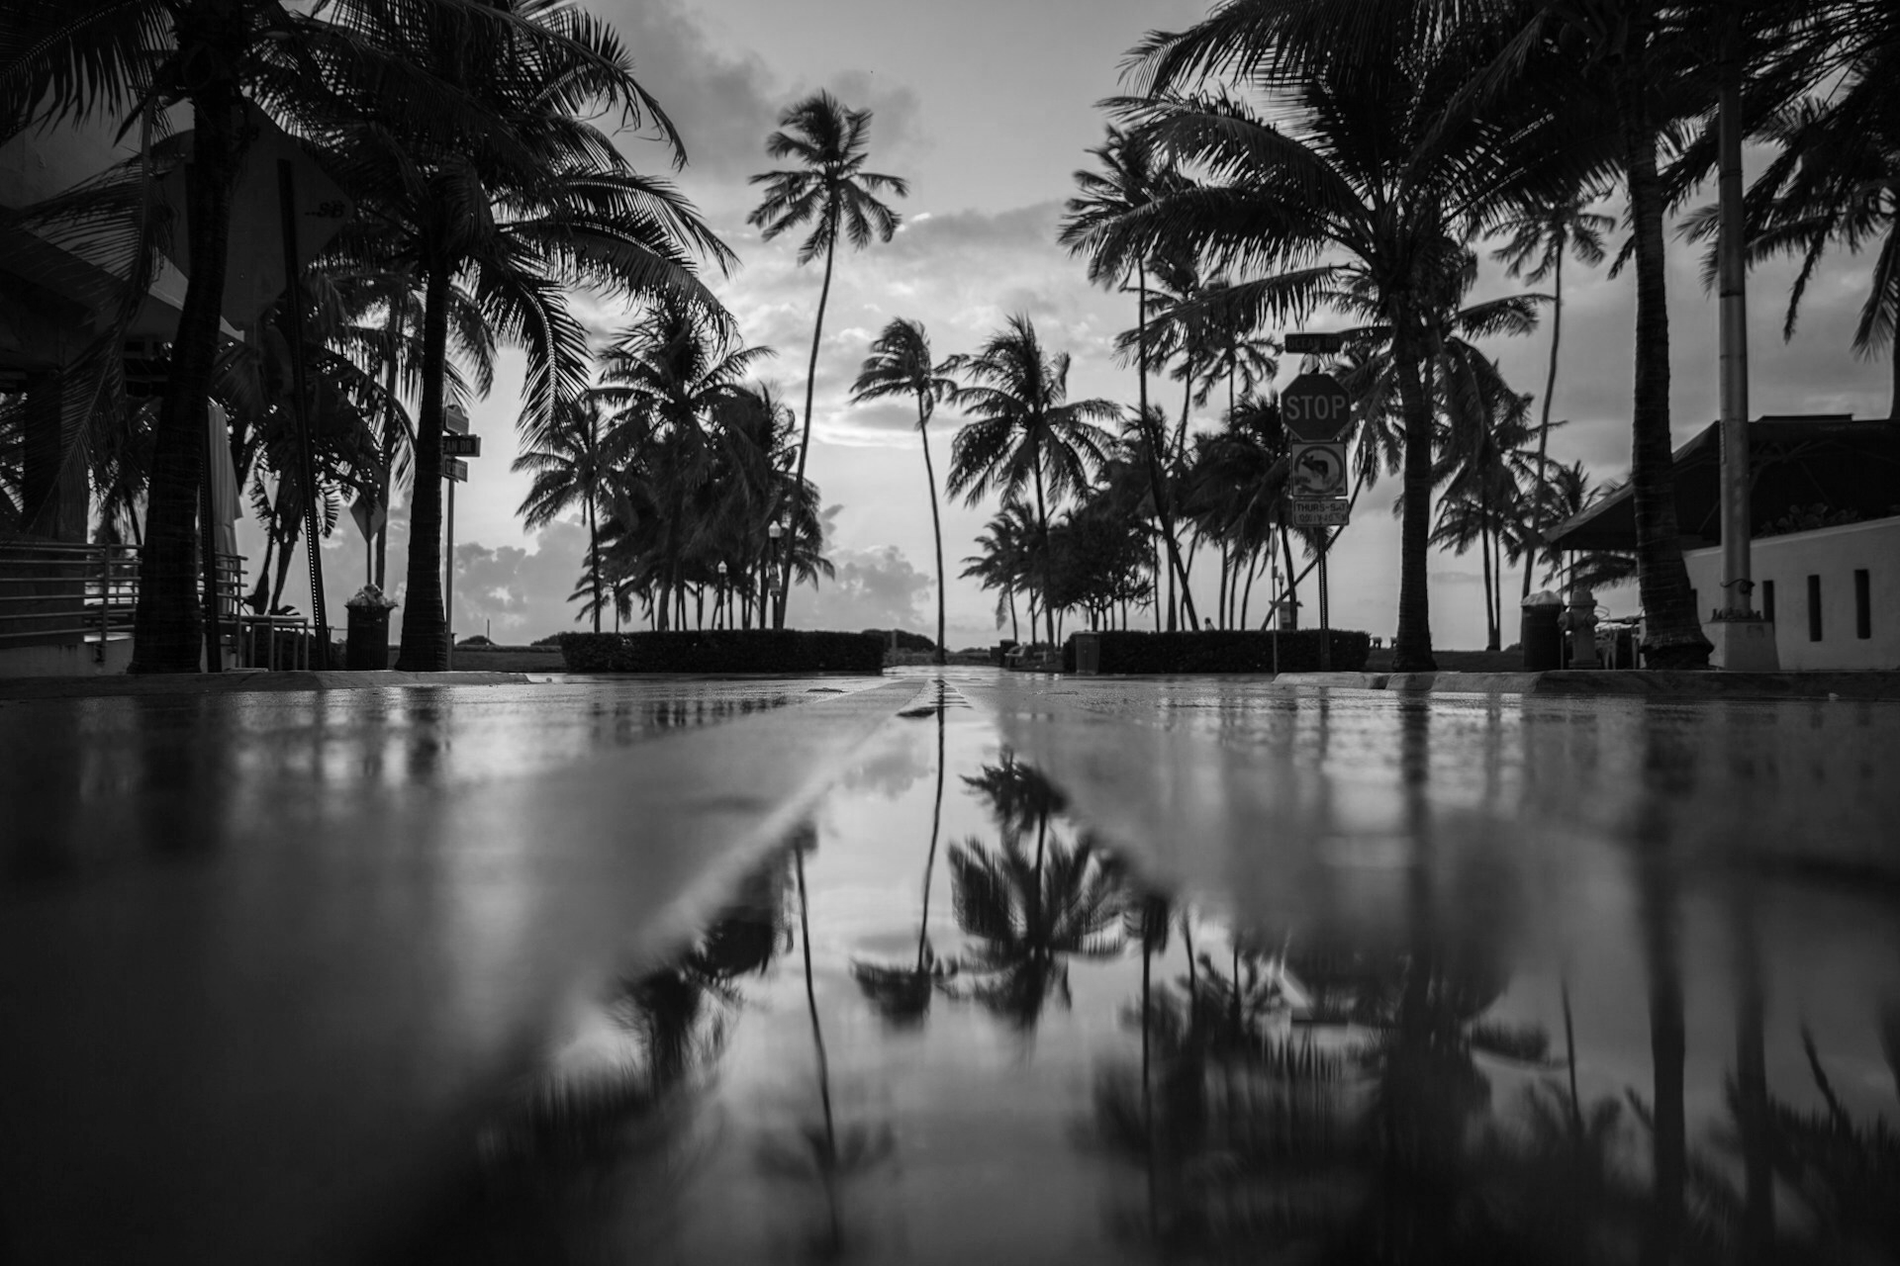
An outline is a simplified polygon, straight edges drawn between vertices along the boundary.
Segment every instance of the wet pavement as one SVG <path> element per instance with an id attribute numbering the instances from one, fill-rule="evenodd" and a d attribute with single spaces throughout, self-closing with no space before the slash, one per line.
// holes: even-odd
<path id="1" fill-rule="evenodd" d="M 1900 1261 L 1900 704 L 1454 697 L 1273 687 L 1257 681 L 1064 679 L 957 669 L 880 679 L 551 681 L 519 686 L 4 703 L 0 737 L 0 1262 L 425 1262 Z"/>

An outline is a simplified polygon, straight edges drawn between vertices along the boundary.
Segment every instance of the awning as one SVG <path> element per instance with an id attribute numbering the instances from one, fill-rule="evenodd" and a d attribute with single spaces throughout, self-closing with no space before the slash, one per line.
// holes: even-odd
<path id="1" fill-rule="evenodd" d="M 1752 534 L 1756 537 L 1795 508 L 1821 504 L 1834 511 L 1853 510 L 1866 520 L 1900 514 L 1900 425 L 1890 420 L 1855 420 L 1849 415 L 1767 416 L 1749 423 Z M 1720 424 L 1711 424 L 1679 448 L 1674 455 L 1676 508 L 1681 544 L 1686 549 L 1720 544 Z M 1551 537 L 1556 548 L 1579 551 L 1633 551 L 1636 547 L 1634 490 L 1626 485 L 1561 525 Z"/>

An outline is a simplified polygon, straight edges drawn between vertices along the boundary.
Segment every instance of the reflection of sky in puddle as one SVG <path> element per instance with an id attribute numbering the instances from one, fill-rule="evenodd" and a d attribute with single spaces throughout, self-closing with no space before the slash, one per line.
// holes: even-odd
<path id="1" fill-rule="evenodd" d="M 867 759 L 836 782 L 794 848 L 769 860 L 750 885 L 777 931 L 764 970 L 720 975 L 688 958 L 660 969 L 700 989 L 686 1037 L 665 1045 L 628 991 L 602 1002 L 550 1055 L 543 1087 L 613 1078 L 644 1088 L 606 1111 L 609 1139 L 577 1166 L 547 1166 L 497 1216 L 554 1219 L 553 1237 L 632 1261 L 1215 1261 L 1277 1249 L 1315 1260 L 1637 1260 L 1660 1239 L 1712 1233 L 1710 1218 L 1734 1220 L 1698 1249 L 1708 1260 L 1734 1260 L 1743 1218 L 1778 1208 L 1782 1235 L 1845 1229 L 1876 1255 L 1900 1247 L 1865 1187 L 1830 1207 L 1827 1174 L 1750 1175 L 1771 1127 L 1787 1147 L 1815 1147 L 1830 1094 L 1866 1149 L 1875 1113 L 1893 1119 L 1894 1074 L 1880 1045 L 1899 987 L 1891 909 L 1838 889 L 1702 880 L 1580 834 L 1547 833 L 1530 848 L 1479 810 L 1523 794 L 1522 716 L 1453 708 L 1422 769 L 1432 828 L 1420 837 L 1404 826 L 1417 809 L 1390 776 L 1410 755 L 1362 726 L 1340 737 L 1363 784 L 1345 793 L 1312 777 L 1341 757 L 1300 746 L 1321 722 L 1299 707 L 1248 723 L 1304 750 L 1283 790 L 1305 806 L 1333 797 L 1333 830 L 1303 842 L 1316 869 L 1288 869 L 1271 901 L 1259 886 L 1167 894 L 1140 881 L 1153 860 L 1139 841 L 1119 859 L 1060 811 L 1062 793 L 1006 749 L 985 713 L 959 707 L 893 720 Z M 1652 1159 L 1677 1136 L 1689 1151 L 1683 1191 L 1703 1221 L 1671 1227 L 1650 1216 Z M 1679 1126 L 1654 1067 L 1681 1066 Z M 1447 760 L 1440 743 L 1496 759 Z M 934 854 L 940 739 L 945 773 Z M 1896 1174 L 1891 1141 L 1874 1175 Z M 1232 770 L 1180 783 L 1205 790 Z"/>

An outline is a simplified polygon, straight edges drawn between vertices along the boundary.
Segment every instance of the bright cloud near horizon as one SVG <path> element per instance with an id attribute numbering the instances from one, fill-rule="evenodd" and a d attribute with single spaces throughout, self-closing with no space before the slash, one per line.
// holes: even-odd
<path id="1" fill-rule="evenodd" d="M 730 278 L 712 279 L 749 343 L 778 350 L 762 376 L 801 404 L 820 268 L 795 266 L 796 237 L 766 243 L 743 221 L 758 197 L 747 177 L 772 168 L 763 144 L 785 105 L 820 86 L 873 113 L 868 168 L 908 179 L 903 228 L 892 242 L 840 254 L 819 359 L 809 473 L 836 514 L 831 544 L 838 582 L 796 591 L 789 620 L 802 627 L 860 628 L 893 624 L 935 634 L 934 562 L 929 503 L 913 414 L 899 404 L 851 407 L 847 389 L 878 330 L 899 315 L 923 321 L 938 356 L 972 349 L 1013 312 L 1030 315 L 1048 347 L 1073 354 L 1070 394 L 1133 401 L 1135 374 L 1112 359 L 1114 334 L 1133 322 L 1133 299 L 1089 286 L 1083 265 L 1054 243 L 1062 206 L 1106 123 L 1095 103 L 1117 92 L 1123 55 L 1150 28 L 1181 29 L 1206 13 L 1201 0 L 963 0 L 953 15 L 918 0 L 834 0 L 816 8 L 761 0 L 593 0 L 593 10 L 619 30 L 641 78 L 683 135 L 690 162 L 675 178 L 742 261 Z M 585 538 L 577 520 L 528 534 L 514 514 L 530 481 L 512 472 L 522 360 L 506 354 L 492 395 L 471 411 L 485 451 L 457 491 L 455 631 L 519 643 L 578 626 L 569 596 L 577 581 Z M 1872 260 L 1834 254 L 1812 281 L 1793 342 L 1780 337 L 1791 267 L 1758 267 L 1750 289 L 1751 413 L 1888 413 L 1890 368 L 1854 358 L 1849 342 Z M 1571 262 L 1566 265 L 1562 365 L 1554 397 L 1553 457 L 1584 461 L 1599 482 L 1628 474 L 1634 285 Z M 1396 627 L 1398 526 L 1390 511 L 1396 479 L 1363 494 L 1331 557 L 1332 623 L 1388 637 Z M 1716 304 L 1699 283 L 1699 247 L 1671 238 L 1672 419 L 1678 444 L 1716 417 Z M 995 641 L 994 597 L 956 576 L 994 505 L 943 503 L 951 646 Z M 1482 646 L 1484 629 L 1478 558 L 1434 553 L 1430 564 L 1433 643 L 1446 649 Z M 364 541 L 347 522 L 326 543 L 326 589 L 333 612 L 364 579 Z M 1487 347 L 1519 391 L 1543 391 L 1548 330 Z M 940 482 L 958 418 L 942 410 L 930 433 Z M 666 157 L 654 143 L 625 133 L 622 146 L 638 165 L 657 171 Z M 391 532 L 389 578 L 400 587 L 406 538 Z M 1488 262 L 1481 289 L 1491 295 L 1516 287 Z M 240 548 L 260 559 L 262 532 L 250 523 Z M 299 561 L 285 600 L 307 606 Z M 1513 640 L 1515 572 L 1507 576 L 1507 642 Z M 1633 591 L 1605 595 L 1620 610 L 1634 607 Z M 627 315 L 600 313 L 609 328 Z M 1260 585 L 1251 618 L 1262 618 Z"/>

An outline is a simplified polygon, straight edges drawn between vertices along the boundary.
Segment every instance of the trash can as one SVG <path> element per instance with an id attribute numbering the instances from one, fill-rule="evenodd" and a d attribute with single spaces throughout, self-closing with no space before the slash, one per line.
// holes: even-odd
<path id="1" fill-rule="evenodd" d="M 1526 671 L 1549 671 L 1561 668 L 1563 642 L 1560 624 L 1563 602 L 1560 596 L 1550 591 L 1543 591 L 1526 598 L 1521 605 L 1521 622 L 1520 641 L 1523 657 L 1523 666 Z"/>
<path id="2" fill-rule="evenodd" d="M 1101 650 L 1100 634 L 1093 632 L 1079 632 L 1071 636 L 1071 643 L 1073 647 L 1074 667 L 1073 671 L 1078 675 L 1096 675 L 1100 674 Z"/>
<path id="3" fill-rule="evenodd" d="M 376 585 L 367 585 L 347 602 L 347 632 L 345 667 L 350 670 L 385 670 L 388 665 L 390 611 L 397 605 L 385 596 Z"/>

